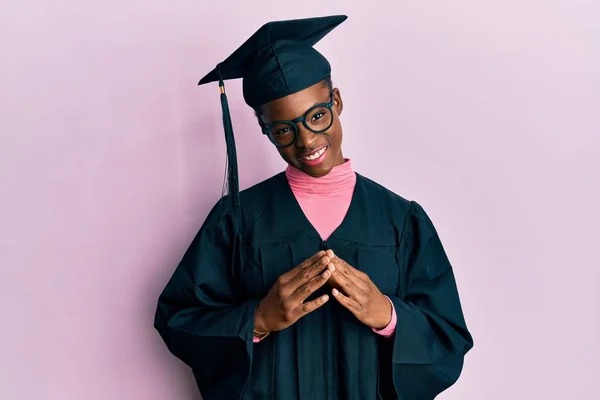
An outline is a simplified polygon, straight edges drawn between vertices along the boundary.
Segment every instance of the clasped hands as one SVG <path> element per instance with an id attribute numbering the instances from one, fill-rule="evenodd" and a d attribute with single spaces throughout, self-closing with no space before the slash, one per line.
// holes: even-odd
<path id="1" fill-rule="evenodd" d="M 358 270 L 334 254 L 332 250 L 319 252 L 296 267 L 279 277 L 264 299 L 258 305 L 255 315 L 255 330 L 261 332 L 273 332 L 285 329 L 301 318 L 325 304 L 330 299 L 327 294 L 311 301 L 305 302 L 308 297 L 318 289 L 326 284 L 331 285 L 333 298 L 351 312 L 362 323 L 374 329 L 381 329 L 388 325 L 391 319 L 392 307 L 388 300 L 364 272 Z"/>

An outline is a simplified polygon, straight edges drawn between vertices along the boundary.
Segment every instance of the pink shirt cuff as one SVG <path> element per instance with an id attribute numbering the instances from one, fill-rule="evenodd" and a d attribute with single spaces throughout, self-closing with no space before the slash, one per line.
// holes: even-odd
<path id="1" fill-rule="evenodd" d="M 396 328 L 397 322 L 397 316 L 394 305 L 390 298 L 387 295 L 386 297 L 390 302 L 392 309 L 392 316 L 391 320 L 387 326 L 379 330 L 373 328 L 374 332 L 387 338 L 390 338 L 394 333 Z"/>

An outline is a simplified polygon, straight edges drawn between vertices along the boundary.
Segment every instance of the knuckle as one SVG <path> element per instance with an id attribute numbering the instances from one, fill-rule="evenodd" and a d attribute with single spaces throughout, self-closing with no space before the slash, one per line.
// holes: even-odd
<path id="1" fill-rule="evenodd" d="M 283 302 L 281 306 L 282 309 L 284 314 L 286 314 L 290 312 L 292 308 L 292 307 L 289 302 Z"/>
<path id="2" fill-rule="evenodd" d="M 302 286 L 300 290 L 301 290 L 301 293 L 305 294 L 309 292 L 310 292 L 310 288 L 309 285 L 306 285 Z"/>
<path id="3" fill-rule="evenodd" d="M 305 281 L 308 277 L 308 273 L 306 271 L 302 271 L 298 276 L 298 279 L 301 281 Z"/>
<path id="4" fill-rule="evenodd" d="M 305 312 L 306 313 L 311 311 L 311 307 L 312 308 L 310 303 L 307 303 L 303 304 L 302 308 L 303 312 Z"/>

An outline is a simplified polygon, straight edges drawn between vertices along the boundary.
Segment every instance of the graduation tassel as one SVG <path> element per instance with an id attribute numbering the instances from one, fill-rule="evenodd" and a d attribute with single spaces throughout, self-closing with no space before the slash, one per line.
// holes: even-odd
<path id="1" fill-rule="evenodd" d="M 239 189 L 238 172 L 236 148 L 227 97 L 225 91 L 224 83 L 219 70 L 219 82 L 223 121 L 227 151 L 227 179 L 228 193 L 233 207 L 237 207 L 239 204 Z"/>

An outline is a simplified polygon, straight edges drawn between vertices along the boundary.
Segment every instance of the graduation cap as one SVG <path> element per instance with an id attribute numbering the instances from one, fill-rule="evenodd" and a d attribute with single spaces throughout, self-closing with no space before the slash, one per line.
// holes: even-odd
<path id="1" fill-rule="evenodd" d="M 332 30 L 348 18 L 344 15 L 331 16 L 268 22 L 259 29 L 234 52 L 199 81 L 199 85 L 215 82 L 219 82 L 223 120 L 227 150 L 227 176 L 228 190 L 233 207 L 239 205 L 239 188 L 235 142 L 226 93 L 223 80 L 243 78 L 243 94 L 245 102 L 254 109 L 269 102 L 303 90 L 330 76 L 331 67 L 327 59 L 312 47 Z"/>

